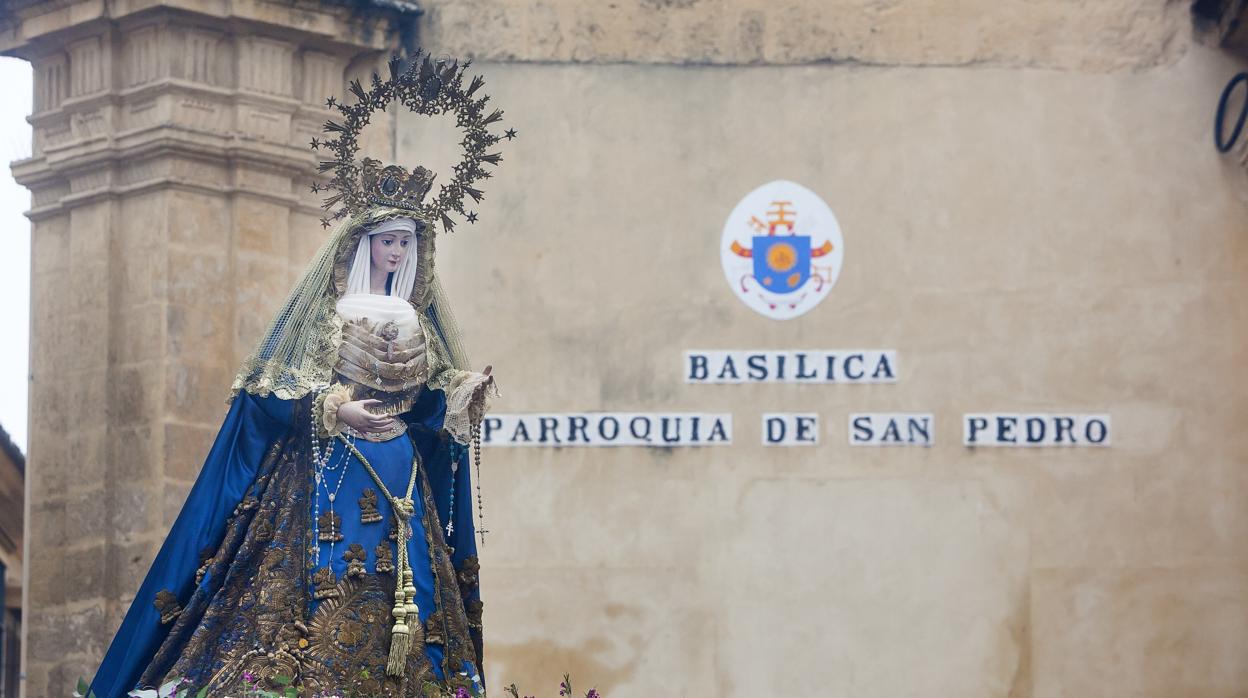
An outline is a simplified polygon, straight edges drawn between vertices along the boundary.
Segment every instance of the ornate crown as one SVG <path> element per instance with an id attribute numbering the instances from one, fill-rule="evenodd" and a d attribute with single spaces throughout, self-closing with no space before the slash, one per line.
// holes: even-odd
<path id="1" fill-rule="evenodd" d="M 322 203 L 328 215 L 320 220 L 326 228 L 332 221 L 361 212 L 373 204 L 408 209 L 431 221 L 439 221 L 448 233 L 455 225 L 449 214 L 456 211 L 470 223 L 478 222 L 477 213 L 464 210 L 465 195 L 479 203 L 485 194 L 473 185 L 478 179 L 492 176 L 483 166 L 499 164 L 502 154 L 485 152 L 503 138 L 514 139 L 516 131 L 510 128 L 501 136 L 489 133 L 488 126 L 501 120 L 503 112 L 496 109 L 486 115 L 485 107 L 490 96 L 473 97 L 485 82 L 480 76 L 474 76 L 465 90 L 463 83 L 470 60 L 461 65 L 450 59 L 435 59 L 419 50 L 402 72 L 398 56 L 389 61 L 390 80 L 384 81 L 374 72 L 369 91 L 356 79 L 349 87 L 358 100 L 352 105 L 340 104 L 331 96 L 326 105 L 344 115 L 342 122 L 327 121 L 322 130 L 337 136 L 330 140 L 312 139 L 313 150 L 328 149 L 337 158 L 320 161 L 318 168 L 321 173 L 334 172 L 327 184 L 313 182 L 312 192 L 333 191 Z M 422 166 L 410 171 L 398 165 L 387 165 L 368 157 L 357 163 L 358 137 L 375 111 L 384 111 L 394 99 L 415 113 L 431 116 L 454 113 L 458 127 L 463 131 L 463 159 L 455 166 L 452 181 L 441 185 L 433 201 L 424 201 L 437 176 Z"/>

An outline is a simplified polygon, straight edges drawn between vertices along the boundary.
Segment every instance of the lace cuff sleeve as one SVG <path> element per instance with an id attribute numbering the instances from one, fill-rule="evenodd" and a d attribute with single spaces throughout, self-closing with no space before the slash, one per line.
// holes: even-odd
<path id="1" fill-rule="evenodd" d="M 352 400 L 353 396 L 351 388 L 342 384 L 335 384 L 317 397 L 313 408 L 315 412 L 318 435 L 322 438 L 329 438 L 341 432 L 341 426 L 337 418 L 338 411 L 341 405 Z"/>
<path id="2" fill-rule="evenodd" d="M 500 396 L 494 382 L 486 383 L 491 378 L 481 373 L 457 370 L 444 387 L 446 398 L 446 411 L 443 428 L 458 442 L 467 445 L 471 440 L 472 427 L 480 422 L 489 408 L 490 400 Z"/>

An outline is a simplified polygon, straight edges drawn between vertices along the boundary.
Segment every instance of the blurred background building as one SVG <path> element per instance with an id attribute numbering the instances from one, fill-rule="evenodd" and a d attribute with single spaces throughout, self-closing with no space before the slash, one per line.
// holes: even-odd
<path id="1" fill-rule="evenodd" d="M 13 698 L 19 695 L 22 615 L 23 552 L 23 514 L 25 458 L 20 449 L 14 444 L 5 430 L 0 427 L 0 581 L 0 687 L 0 698 Z"/>
<path id="2" fill-rule="evenodd" d="M 612 698 L 666 696 L 1230 697 L 1248 694 L 1248 390 L 1248 138 L 1220 155 L 1210 133 L 1220 93 L 1245 62 L 1244 1 L 815 0 L 470 0 L 8 0 L 0 6 L 0 51 L 34 67 L 33 155 L 12 165 L 32 194 L 31 373 L 24 558 L 7 549 L 12 523 L 0 513 L 0 561 L 21 571 L 24 696 L 68 695 L 78 676 L 90 676 L 196 474 L 222 416 L 230 378 L 322 238 L 308 146 L 329 114 L 323 101 L 403 47 L 470 59 L 520 137 L 508 145 L 475 223 L 439 239 L 439 263 L 475 361 L 495 365 L 506 413 L 693 412 L 733 414 L 733 444 L 708 448 L 488 448 L 482 474 L 488 539 L 482 551 L 487 680 L 549 695 L 564 670 Z M 719 248 L 724 220 L 747 192 L 778 178 L 804 184 L 832 207 L 844 236 L 844 268 L 825 302 L 796 320 L 772 321 L 741 304 L 723 276 Z M 765 349 L 895 350 L 899 377 L 889 384 L 686 383 L 686 351 Z M 964 414 L 988 412 L 1110 414 L 1113 445 L 1101 448 L 968 448 L 961 443 Z M 370 134 L 372 151 L 437 170 L 454 161 L 453 129 L 400 114 Z M 936 438 L 929 447 L 862 448 L 848 443 L 847 416 L 854 413 L 930 413 Z M 775 412 L 818 414 L 818 446 L 764 447 L 761 418 Z"/>

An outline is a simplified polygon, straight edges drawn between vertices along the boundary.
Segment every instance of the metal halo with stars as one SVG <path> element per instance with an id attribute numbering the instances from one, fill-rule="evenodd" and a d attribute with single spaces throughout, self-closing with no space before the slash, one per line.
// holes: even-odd
<path id="1" fill-rule="evenodd" d="M 378 73 L 372 73 L 371 88 L 366 90 L 357 79 L 351 82 L 350 90 L 357 98 L 355 105 L 341 104 L 332 96 L 326 100 L 327 109 L 335 109 L 343 115 L 341 122 L 328 120 L 322 130 L 335 136 L 328 140 L 311 139 L 313 150 L 328 149 L 336 159 L 319 161 L 318 172 L 334 172 L 327 184 L 313 182 L 311 192 L 336 192 L 326 198 L 322 206 L 328 213 L 320 221 L 325 228 L 333 221 L 358 213 L 375 203 L 361 183 L 362 163 L 355 161 L 359 149 L 358 138 L 374 112 L 383 112 L 391 102 L 396 100 L 411 111 L 431 117 L 453 113 L 464 136 L 460 143 L 464 156 L 453 169 L 454 175 L 450 182 L 442 184 L 432 201 L 423 200 L 416 206 L 403 206 L 421 214 L 429 221 L 440 221 L 444 230 L 450 233 L 456 224 L 448 215 L 454 211 L 471 223 L 477 222 L 477 213 L 464 210 L 465 195 L 479 204 L 485 194 L 473 185 L 480 179 L 493 176 L 483 165 L 496 165 L 502 161 L 501 152 L 486 153 L 504 137 L 510 141 L 517 136 L 516 129 L 509 129 L 501 136 L 489 133 L 488 127 L 501 120 L 503 112 L 498 109 L 485 113 L 489 95 L 473 96 L 485 84 L 481 75 L 473 76 L 465 89 L 463 82 L 471 59 L 460 65 L 456 60 L 437 58 L 418 49 L 406 70 L 400 71 L 400 60 L 396 56 L 389 61 L 390 80 L 382 81 Z"/>

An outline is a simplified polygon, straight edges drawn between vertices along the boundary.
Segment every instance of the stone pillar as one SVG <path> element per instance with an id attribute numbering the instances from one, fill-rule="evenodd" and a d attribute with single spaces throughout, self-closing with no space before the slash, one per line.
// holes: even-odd
<path id="1" fill-rule="evenodd" d="M 388 3 L 389 10 L 360 10 L 368 4 L 305 0 L 15 1 L 0 18 L 0 52 L 29 60 L 35 69 L 34 156 L 12 165 L 18 181 L 32 190 L 32 322 L 26 590 L 25 695 L 67 695 L 79 676 L 91 677 L 168 527 L 176 516 L 220 423 L 233 372 L 256 340 L 302 266 L 323 240 L 316 201 L 308 189 L 315 157 L 307 145 L 329 115 L 323 99 L 343 92 L 344 80 L 369 73 L 389 56 L 404 21 L 403 3 Z"/>

